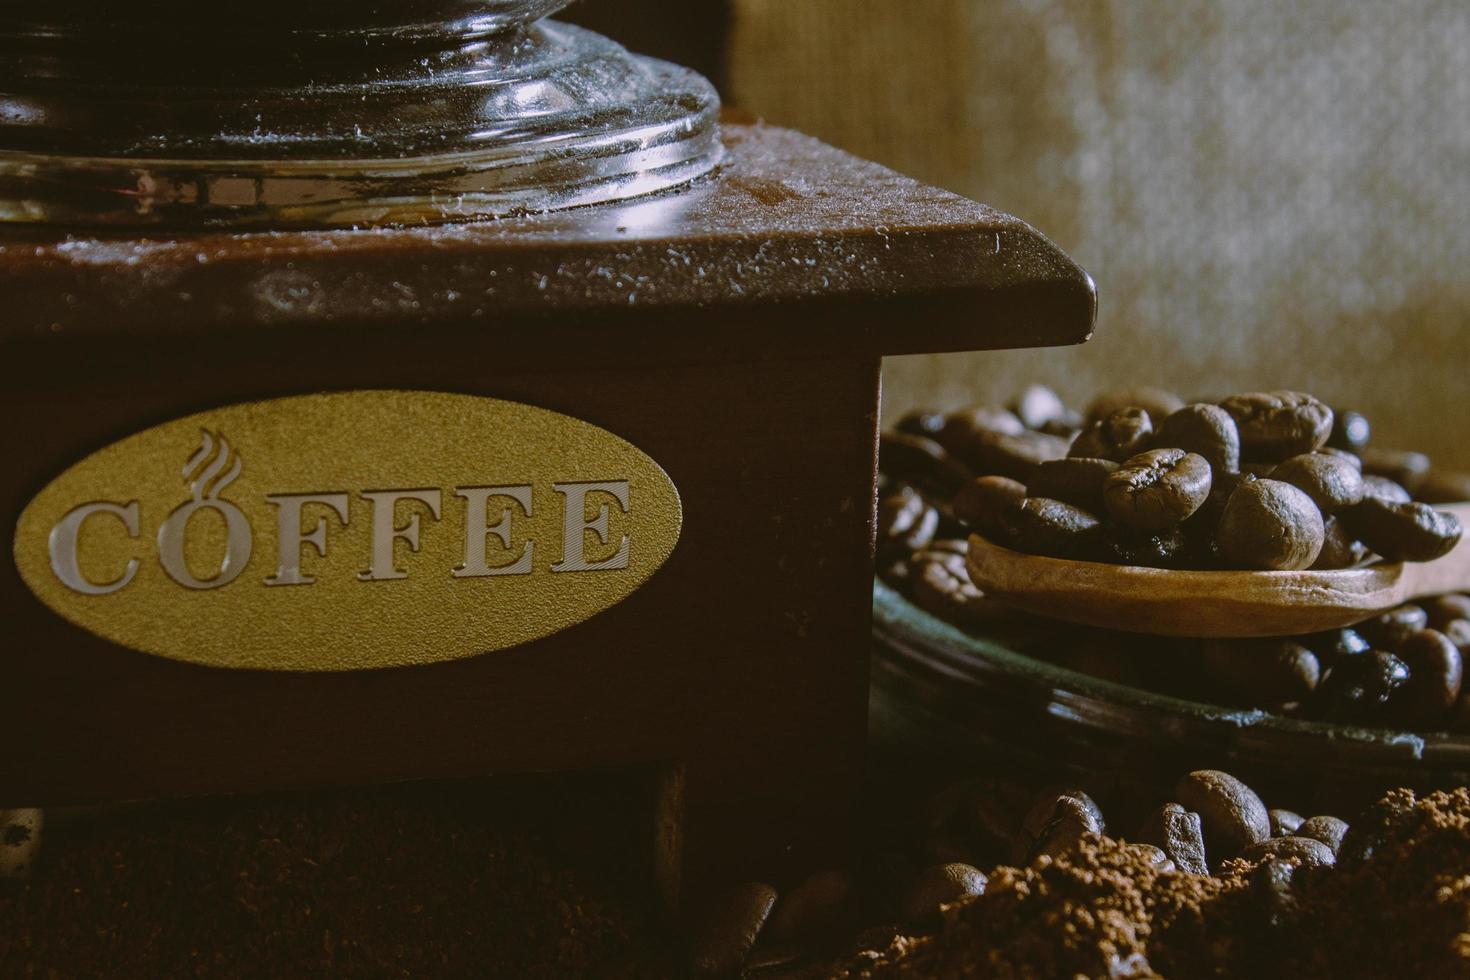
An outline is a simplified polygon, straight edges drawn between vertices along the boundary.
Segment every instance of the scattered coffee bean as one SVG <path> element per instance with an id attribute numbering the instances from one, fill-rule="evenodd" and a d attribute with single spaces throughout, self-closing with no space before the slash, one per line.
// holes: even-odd
<path id="1" fill-rule="evenodd" d="M 1432 628 L 1443 630 L 1448 623 L 1460 619 L 1470 619 L 1470 595 L 1452 593 L 1421 600 L 1419 604 L 1426 613 L 1427 625 Z"/>
<path id="2" fill-rule="evenodd" d="M 908 890 L 902 903 L 902 916 L 905 921 L 918 926 L 937 926 L 940 907 L 966 897 L 983 894 L 988 878 L 975 867 L 964 863 L 948 863 L 931 866 L 920 872 Z"/>
<path id="3" fill-rule="evenodd" d="M 1329 455 L 1344 461 L 1353 467 L 1361 476 L 1362 472 L 1362 462 L 1360 457 L 1355 453 L 1347 450 L 1329 446 L 1322 447 L 1318 452 Z"/>
<path id="4" fill-rule="evenodd" d="M 1174 393 L 1157 387 L 1142 386 L 1105 392 L 1096 396 L 1088 406 L 1085 414 L 1088 422 L 1099 420 L 1124 409 L 1138 408 L 1147 412 L 1152 420 L 1160 422 L 1185 406 L 1184 400 Z"/>
<path id="5" fill-rule="evenodd" d="M 714 900 L 697 920 L 690 934 L 690 949 L 694 973 L 714 977 L 727 976 L 738 970 L 751 950 L 777 899 L 776 890 L 765 883 L 749 882 L 737 886 Z"/>
<path id="6" fill-rule="evenodd" d="M 1470 501 L 1470 473 L 1447 471 L 1432 467 L 1417 486 L 1415 496 L 1424 503 L 1437 504 L 1456 503 Z"/>
<path id="7" fill-rule="evenodd" d="M 1423 629 L 1409 635 L 1396 649 L 1396 654 L 1409 668 L 1409 678 L 1396 698 L 1399 717 L 1421 729 L 1432 728 L 1446 719 L 1458 700 L 1461 691 L 1463 675 L 1463 661 L 1460 649 L 1444 634 L 1434 629 Z"/>
<path id="8" fill-rule="evenodd" d="M 882 563 L 902 558 L 922 548 L 931 541 L 939 523 L 938 514 L 917 491 L 910 487 L 904 487 L 879 502 L 877 514 L 877 560 Z"/>
<path id="9" fill-rule="evenodd" d="M 1238 427 L 1243 459 L 1273 462 L 1316 450 L 1325 444 L 1333 425 L 1333 412 L 1329 407 L 1311 395 L 1290 390 L 1241 394 L 1226 399 L 1221 405 L 1234 419 Z"/>
<path id="10" fill-rule="evenodd" d="M 1371 429 L 1368 419 L 1356 411 L 1346 410 L 1334 412 L 1334 422 L 1327 444 L 1334 448 L 1351 451 L 1356 453 L 1369 443 L 1371 436 Z"/>
<path id="11" fill-rule="evenodd" d="M 1406 603 L 1357 624 L 1356 629 L 1372 646 L 1391 651 L 1399 649 L 1409 636 L 1428 627 L 1428 615 L 1425 609 L 1412 603 Z"/>
<path id="12" fill-rule="evenodd" d="M 1109 459 L 1071 457 L 1044 462 L 1036 468 L 1026 486 L 1028 495 L 1060 500 L 1096 514 L 1102 513 L 1104 509 L 1103 487 L 1109 476 L 1117 471 L 1119 464 Z"/>
<path id="13" fill-rule="evenodd" d="M 855 912 L 854 901 L 857 891 L 853 878 L 842 870 L 829 870 L 812 874 L 799 885 L 780 898 L 773 911 L 762 939 L 784 940 L 826 934 L 849 923 Z"/>
<path id="14" fill-rule="evenodd" d="M 1294 836 L 1286 836 L 1262 840 L 1244 849 L 1239 856 L 1246 860 L 1260 860 L 1266 858 L 1285 859 L 1296 858 L 1300 860 L 1302 867 L 1331 867 L 1335 864 L 1336 856 L 1332 848 L 1317 839 Z"/>
<path id="15" fill-rule="evenodd" d="M 1201 456 L 1208 462 L 1216 475 L 1238 472 L 1240 464 L 1240 441 L 1238 429 L 1234 420 L 1225 410 L 1215 405 L 1201 403 L 1186 406 L 1172 413 L 1157 427 L 1156 444 L 1163 447 L 1175 447 Z"/>
<path id="16" fill-rule="evenodd" d="M 1427 475 L 1431 466 L 1429 458 L 1424 454 L 1418 452 L 1365 447 L 1358 451 L 1363 463 L 1363 472 L 1368 475 L 1385 477 L 1401 485 L 1412 494 Z"/>
<path id="17" fill-rule="evenodd" d="M 1001 610 L 992 607 L 969 578 L 964 554 L 945 549 L 927 549 L 916 554 L 910 564 L 909 593 L 915 604 L 929 612 L 967 628 L 980 626 L 992 621 Z"/>
<path id="18" fill-rule="evenodd" d="M 1047 498 L 1028 497 L 1020 506 L 1005 512 L 1001 517 L 1002 533 L 1001 541 L 1008 546 L 1032 554 L 1068 559 L 1092 560 L 1101 554 L 1101 527 L 1097 518 L 1088 512 L 1069 504 Z"/>
<path id="19" fill-rule="evenodd" d="M 880 467 L 883 473 L 897 481 L 914 484 L 942 496 L 952 494 L 972 478 L 969 469 L 953 457 L 931 438 L 904 433 L 884 433 L 880 440 Z"/>
<path id="20" fill-rule="evenodd" d="M 1199 813 L 1210 853 L 1218 858 L 1232 857 L 1251 845 L 1270 838 L 1270 822 L 1266 807 L 1254 791 L 1230 774 L 1216 770 L 1197 770 L 1181 778 L 1175 787 L 1175 798 L 1182 806 Z"/>
<path id="21" fill-rule="evenodd" d="M 956 517 L 985 537 L 998 542 L 1004 533 L 1001 517 L 1006 511 L 1018 507 L 1027 495 L 1027 487 L 1018 481 L 1002 476 L 986 476 L 973 479 L 964 485 L 952 499 L 951 508 Z"/>
<path id="22" fill-rule="evenodd" d="M 1317 559 L 1324 541 L 1325 529 L 1321 513 L 1308 496 L 1293 485 L 1270 479 L 1240 483 L 1227 502 L 1217 532 L 1220 553 L 1225 560 L 1238 567 L 1250 569 L 1288 570 L 1309 568 Z"/>
<path id="23" fill-rule="evenodd" d="M 1302 643 L 1318 655 L 1325 665 L 1329 666 L 1340 658 L 1367 653 L 1372 648 L 1370 643 L 1356 628 L 1346 627 L 1313 634 L 1299 638 Z"/>
<path id="24" fill-rule="evenodd" d="M 1413 499 L 1408 491 L 1401 485 L 1385 477 L 1364 474 L 1363 480 L 1364 499 L 1373 498 L 1385 503 L 1408 503 Z"/>
<path id="25" fill-rule="evenodd" d="M 950 415 L 937 440 L 947 450 L 973 469 L 976 475 L 1003 475 L 1024 481 L 1037 464 L 1048 459 L 1063 458 L 1067 453 L 1067 439 L 1025 429 L 1012 414 L 996 409 L 970 409 Z"/>
<path id="26" fill-rule="evenodd" d="M 1310 567 L 1315 570 L 1334 570 L 1354 567 L 1365 562 L 1372 553 L 1365 544 L 1354 536 L 1337 516 L 1329 516 L 1324 518 L 1324 541 L 1316 562 Z"/>
<path id="27" fill-rule="evenodd" d="M 900 418 L 895 427 L 897 432 L 931 438 L 939 433 L 944 425 L 946 417 L 943 413 L 924 410 L 910 411 Z"/>
<path id="28" fill-rule="evenodd" d="M 1335 855 L 1340 851 L 1343 839 L 1349 829 L 1349 825 L 1338 817 L 1327 815 L 1320 815 L 1301 822 L 1295 836 L 1318 840 L 1329 847 Z"/>
<path id="29" fill-rule="evenodd" d="M 1139 831 L 1138 837 L 1141 842 L 1158 847 L 1182 870 L 1192 874 L 1203 875 L 1208 873 L 1203 830 L 1200 814 L 1188 810 L 1176 803 L 1167 803 L 1150 814 Z"/>
<path id="30" fill-rule="evenodd" d="M 1072 457 L 1108 459 L 1120 463 L 1146 449 L 1153 436 L 1153 429 L 1149 414 L 1141 408 L 1123 408 L 1090 424 L 1076 436 L 1065 455 Z"/>
<path id="31" fill-rule="evenodd" d="M 1416 502 L 1402 503 L 1386 503 L 1375 497 L 1367 497 L 1357 506 L 1342 512 L 1345 524 L 1370 548 L 1390 561 L 1431 561 L 1448 553 L 1460 540 L 1462 529 L 1459 519 L 1452 513 L 1437 511 L 1430 505 Z"/>
<path id="32" fill-rule="evenodd" d="M 1268 813 L 1272 838 L 1297 835 L 1300 827 L 1304 821 L 1303 817 L 1294 811 L 1283 809 L 1270 809 Z"/>
<path id="33" fill-rule="evenodd" d="M 1044 789 L 1038 794 L 1032 806 L 1022 819 L 1021 828 L 1023 834 L 1033 842 L 1039 841 L 1050 824 L 1060 817 L 1075 816 L 1088 832 L 1101 833 L 1106 830 L 1102 811 L 1094 799 L 1082 788 L 1052 786 Z"/>
<path id="34" fill-rule="evenodd" d="M 1444 633 L 1456 647 L 1460 650 L 1463 658 L 1470 650 L 1470 619 L 1455 619 L 1441 625 L 1440 632 Z"/>
<path id="35" fill-rule="evenodd" d="M 1274 705 L 1304 701 L 1316 690 L 1322 672 L 1318 656 L 1304 645 L 1288 639 L 1267 638 L 1254 640 L 1210 640 L 1201 645 L 1200 666 L 1207 677 L 1222 688 L 1225 693 L 1243 697 L 1248 703 Z"/>
<path id="36" fill-rule="evenodd" d="M 1157 531 L 1140 530 L 1112 525 L 1104 528 L 1103 554 L 1106 561 L 1126 565 L 1165 568 L 1176 568 L 1196 563 L 1191 541 L 1183 527 L 1177 526 Z"/>
<path id="37" fill-rule="evenodd" d="M 1132 528 L 1157 531 L 1177 525 L 1195 512 L 1207 498 L 1211 485 L 1211 467 L 1202 456 L 1179 449 L 1157 449 L 1144 452 L 1130 458 L 1106 479 L 1103 492 L 1108 513 L 1122 525 Z"/>
<path id="38" fill-rule="evenodd" d="M 1344 658 L 1333 665 L 1319 686 L 1318 693 L 1309 706 L 1311 715 L 1324 720 L 1355 724 L 1374 724 L 1384 720 L 1387 706 L 1394 695 L 1409 679 L 1409 669 L 1401 659 L 1387 651 L 1373 650 L 1360 656 Z"/>
<path id="39" fill-rule="evenodd" d="M 1251 874 L 1249 880 L 1250 893 L 1258 902 L 1263 923 L 1270 930 L 1281 930 L 1295 925 L 1301 913 L 1301 906 L 1295 885 L 1295 876 L 1299 867 L 1296 863 L 1278 858 L 1268 857 Z"/>
<path id="40" fill-rule="evenodd" d="M 1030 384 L 1006 407 L 1028 428 L 1040 430 L 1049 424 L 1070 419 L 1074 415 L 1054 390 L 1044 385 Z"/>
<path id="41" fill-rule="evenodd" d="M 1272 473 L 1271 478 L 1294 485 L 1307 494 L 1325 515 L 1356 504 L 1363 498 L 1362 473 L 1346 460 L 1327 453 L 1315 452 L 1293 457 L 1281 463 Z"/>
<path id="42" fill-rule="evenodd" d="M 1162 849 L 1151 844 L 1136 844 L 1129 845 L 1135 853 L 1140 854 L 1161 873 L 1172 873 L 1178 870 L 1177 865 Z"/>

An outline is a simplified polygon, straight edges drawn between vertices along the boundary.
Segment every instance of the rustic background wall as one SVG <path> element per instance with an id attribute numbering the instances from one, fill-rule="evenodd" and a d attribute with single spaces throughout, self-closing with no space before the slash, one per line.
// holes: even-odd
<path id="1" fill-rule="evenodd" d="M 1460 0 L 929 0 L 734 0 L 725 92 L 728 102 L 1021 216 L 1045 231 L 1091 271 L 1100 285 L 1101 313 L 1096 340 L 1075 350 L 893 359 L 886 367 L 888 414 L 924 401 L 946 406 L 1005 396 L 1029 378 L 1042 380 L 1078 400 L 1099 386 L 1160 382 L 1188 395 L 1209 396 L 1246 387 L 1295 386 L 1370 413 L 1382 442 L 1412 443 L 1447 462 L 1470 466 L 1464 407 L 1470 390 L 1470 5 Z"/>

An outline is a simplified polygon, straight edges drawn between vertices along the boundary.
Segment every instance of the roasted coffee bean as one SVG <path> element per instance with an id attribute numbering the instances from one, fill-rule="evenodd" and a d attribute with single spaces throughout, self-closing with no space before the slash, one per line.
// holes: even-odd
<path id="1" fill-rule="evenodd" d="M 1270 479 L 1240 483 L 1227 502 L 1217 530 L 1218 547 L 1223 558 L 1237 567 L 1249 569 L 1288 570 L 1309 568 L 1317 559 L 1324 541 L 1325 529 L 1321 513 L 1308 496 L 1293 485 Z"/>
<path id="2" fill-rule="evenodd" d="M 1057 856 L 1074 850 L 1085 835 L 1103 833 L 1101 813 L 1085 794 L 1063 796 L 1056 801 L 1050 820 L 1042 827 L 1028 856 L 1028 862 L 1043 856 Z"/>
<path id="3" fill-rule="evenodd" d="M 1354 656 L 1367 653 L 1371 648 L 1370 642 L 1356 629 L 1346 627 L 1308 635 L 1300 638 L 1300 642 L 1316 653 L 1325 666 L 1331 666 L 1338 658 Z"/>
<path id="4" fill-rule="evenodd" d="M 1388 703 L 1409 679 L 1409 669 L 1401 659 L 1387 651 L 1373 650 L 1360 656 L 1343 658 L 1333 665 L 1319 685 L 1317 694 L 1308 705 L 1308 713 L 1313 717 L 1330 721 L 1355 724 L 1374 724 L 1384 720 Z"/>
<path id="5" fill-rule="evenodd" d="M 1301 815 L 1293 811 L 1282 809 L 1270 809 L 1268 813 L 1271 829 L 1271 834 L 1273 838 L 1297 835 L 1298 831 L 1304 820 Z"/>
<path id="6" fill-rule="evenodd" d="M 881 563 L 900 559 L 922 548 L 931 541 L 939 522 L 938 514 L 917 491 L 910 487 L 904 487 L 879 502 L 877 514 L 877 559 Z"/>
<path id="7" fill-rule="evenodd" d="M 1470 619 L 1455 619 L 1441 625 L 1440 629 L 1461 652 L 1462 658 L 1470 652 Z"/>
<path id="8" fill-rule="evenodd" d="M 1373 498 L 1385 503 L 1404 503 L 1411 502 L 1412 498 L 1408 491 L 1401 485 L 1385 477 L 1369 475 L 1365 474 L 1363 478 L 1364 499 Z"/>
<path id="9" fill-rule="evenodd" d="M 1158 531 L 1178 524 L 1193 514 L 1204 502 L 1210 491 L 1212 476 L 1211 466 L 1202 456 L 1173 448 L 1150 450 L 1129 458 L 1118 470 L 1107 477 L 1103 492 L 1108 513 L 1119 523 L 1131 528 Z"/>
<path id="10" fill-rule="evenodd" d="M 1405 723 L 1416 727 L 1433 726 L 1446 719 L 1459 698 L 1463 676 L 1463 661 L 1460 649 L 1444 634 L 1434 629 L 1424 629 L 1409 635 L 1397 649 L 1396 654 L 1409 668 L 1409 678 L 1395 699 L 1397 714 Z"/>
<path id="11" fill-rule="evenodd" d="M 728 976 L 738 970 L 751 950 L 777 899 L 776 890 L 764 883 L 748 882 L 729 890 L 712 902 L 696 920 L 689 941 L 693 969 L 696 975 L 716 977 Z"/>
<path id="12" fill-rule="evenodd" d="M 1032 805 L 1023 818 L 1021 824 L 1022 833 L 1030 840 L 1034 842 L 1040 839 L 1049 825 L 1059 817 L 1075 816 L 1088 832 L 1105 833 L 1105 823 L 1102 811 L 1090 794 L 1078 787 L 1050 786 L 1038 793 Z"/>
<path id="13" fill-rule="evenodd" d="M 1391 504 L 1374 497 L 1368 497 L 1355 507 L 1342 512 L 1344 522 L 1368 547 L 1389 561 L 1431 561 L 1448 553 L 1459 542 L 1462 532 L 1460 521 L 1454 514 L 1435 510 L 1431 505 L 1415 502 Z"/>
<path id="14" fill-rule="evenodd" d="M 1051 423 L 1070 419 L 1073 415 L 1057 393 L 1047 386 L 1039 384 L 1030 384 L 1006 408 L 1028 428 L 1040 430 Z"/>
<path id="15" fill-rule="evenodd" d="M 1124 408 L 1089 424 L 1073 440 L 1066 454 L 1071 457 L 1108 459 L 1120 463 L 1146 449 L 1154 436 L 1149 414 L 1141 408 Z"/>
<path id="16" fill-rule="evenodd" d="M 1271 478 L 1294 485 L 1307 494 L 1324 514 L 1357 504 L 1363 497 L 1362 473 L 1347 461 L 1327 453 L 1316 452 L 1295 456 L 1281 463 L 1272 473 Z"/>
<path id="17" fill-rule="evenodd" d="M 1002 543 L 1027 553 L 1065 559 L 1091 560 L 1101 553 L 1101 525 L 1094 515 L 1075 506 L 1047 498 L 1029 497 L 1019 506 L 1002 514 Z"/>
<path id="18" fill-rule="evenodd" d="M 1390 840 L 1404 837 L 1403 828 L 1417 819 L 1413 794 L 1392 793 L 1373 804 L 1353 820 L 1339 850 L 1338 865 L 1343 868 L 1358 868 L 1377 853 Z"/>
<path id="19" fill-rule="evenodd" d="M 1108 477 L 1118 469 L 1119 464 L 1109 459 L 1071 457 L 1044 462 L 1036 468 L 1026 486 L 1027 493 L 1032 496 L 1050 498 L 1069 503 L 1095 514 L 1101 514 L 1104 509 L 1103 487 Z"/>
<path id="20" fill-rule="evenodd" d="M 1199 770 L 1182 777 L 1175 787 L 1175 798 L 1182 806 L 1199 813 L 1210 853 L 1218 859 L 1233 857 L 1249 846 L 1271 837 L 1268 811 L 1254 791 L 1230 774 L 1216 770 Z"/>
<path id="21" fill-rule="evenodd" d="M 1241 859 L 1254 861 L 1266 858 L 1285 859 L 1296 858 L 1300 860 L 1302 867 L 1333 867 L 1337 858 L 1331 847 L 1316 839 L 1296 836 L 1287 836 L 1262 840 L 1244 849 L 1240 855 Z"/>
<path id="22" fill-rule="evenodd" d="M 1470 619 L 1470 595 L 1451 593 L 1421 600 L 1419 604 L 1426 614 L 1427 624 L 1430 628 L 1443 630 L 1448 623 L 1462 619 Z"/>
<path id="23" fill-rule="evenodd" d="M 984 893 L 988 878 L 974 866 L 956 862 L 931 866 L 920 872 L 908 890 L 902 902 L 902 917 L 908 923 L 922 927 L 934 927 L 938 925 L 940 908 L 968 896 L 976 896 Z"/>
<path id="24" fill-rule="evenodd" d="M 1201 818 L 1199 814 L 1188 810 L 1176 803 L 1166 803 L 1147 817 L 1138 834 L 1140 842 L 1158 847 L 1182 870 L 1198 876 L 1209 873 Z"/>
<path id="25" fill-rule="evenodd" d="M 1251 896 L 1258 902 L 1262 921 L 1268 929 L 1283 929 L 1293 926 L 1301 916 L 1301 904 L 1294 882 L 1299 865 L 1287 860 L 1269 857 L 1252 871 L 1248 880 Z"/>
<path id="26" fill-rule="evenodd" d="M 1401 485 L 1412 494 L 1427 475 L 1431 467 L 1430 459 L 1424 454 L 1418 452 L 1365 447 L 1359 451 L 1365 474 L 1388 478 Z"/>
<path id="27" fill-rule="evenodd" d="M 1329 570 L 1350 568 L 1365 562 L 1372 553 L 1367 546 L 1353 535 L 1337 516 L 1329 516 L 1324 519 L 1324 541 L 1316 562 L 1310 567 L 1314 570 Z"/>
<path id="28" fill-rule="evenodd" d="M 1026 428 L 1019 418 L 1004 408 L 992 405 L 973 405 L 947 413 L 938 431 L 937 439 L 953 452 L 957 449 L 948 445 L 952 441 L 963 443 L 978 435 L 998 434 L 1021 435 Z"/>
<path id="29" fill-rule="evenodd" d="M 1179 448 L 1203 457 L 1210 465 L 1216 475 L 1238 472 L 1240 464 L 1240 441 L 1238 429 L 1234 420 L 1225 410 L 1216 405 L 1199 403 L 1186 406 L 1169 415 L 1157 428 L 1155 444 L 1161 447 Z"/>
<path id="30" fill-rule="evenodd" d="M 1025 429 L 1009 412 L 998 417 L 975 410 L 950 415 L 937 439 L 941 445 L 973 469 L 976 475 L 1003 475 L 1024 481 L 1037 464 L 1048 459 L 1063 458 L 1067 453 L 1067 439 Z"/>
<path id="31" fill-rule="evenodd" d="M 848 923 L 855 913 L 856 885 L 851 875 L 839 869 L 813 873 L 799 885 L 779 898 L 761 939 L 784 940 L 826 934 Z"/>
<path id="32" fill-rule="evenodd" d="M 1029 807 L 1029 794 L 1016 785 L 1003 781 L 983 781 L 974 785 L 968 797 L 965 811 L 967 818 L 962 825 L 969 838 L 975 842 L 977 849 L 991 865 L 1011 861 L 1024 846 L 1020 824 Z"/>
<path id="33" fill-rule="evenodd" d="M 983 594 L 969 579 L 965 555 L 946 550 L 927 550 L 919 553 L 910 564 L 909 593 L 915 605 L 960 627 L 973 628 L 989 624 L 1008 614 L 1005 608 L 985 598 Z"/>
<path id="34" fill-rule="evenodd" d="M 903 433 L 884 433 L 880 440 L 880 468 L 886 476 L 899 481 L 916 484 L 944 496 L 952 494 L 973 477 L 968 468 L 953 457 L 936 442 L 927 437 Z"/>
<path id="35" fill-rule="evenodd" d="M 1351 451 L 1356 453 L 1369 443 L 1371 436 L 1371 428 L 1367 418 L 1355 410 L 1334 411 L 1334 420 L 1332 430 L 1328 440 L 1328 445 L 1335 448 Z"/>
<path id="36" fill-rule="evenodd" d="M 1183 527 L 1177 526 L 1157 531 L 1139 530 L 1111 525 L 1104 528 L 1102 548 L 1104 560 L 1125 565 L 1164 568 L 1178 568 L 1201 560 Z"/>
<path id="37" fill-rule="evenodd" d="M 1325 444 L 1333 425 L 1333 412 L 1329 407 L 1311 395 L 1290 391 L 1273 391 L 1235 395 L 1220 404 L 1234 419 L 1238 426 L 1243 460 L 1283 461 L 1295 455 L 1315 451 Z"/>
<path id="38" fill-rule="evenodd" d="M 1428 615 L 1425 609 L 1412 603 L 1401 605 L 1370 619 L 1361 622 L 1355 627 L 1371 645 L 1392 652 L 1398 650 L 1409 636 L 1428 627 Z"/>
<path id="39" fill-rule="evenodd" d="M 1318 840 L 1329 847 L 1335 855 L 1340 851 L 1343 839 L 1349 829 L 1349 825 L 1338 817 L 1327 815 L 1320 815 L 1301 822 L 1295 836 Z"/>
<path id="40" fill-rule="evenodd" d="M 1174 393 L 1160 388 L 1144 386 L 1110 391 L 1099 394 L 1089 404 L 1085 414 L 1088 422 L 1099 420 L 1124 409 L 1139 408 L 1147 412 L 1153 421 L 1161 422 L 1170 415 L 1184 407 L 1184 401 Z"/>
<path id="41" fill-rule="evenodd" d="M 1344 461 L 1353 467 L 1361 476 L 1362 472 L 1362 460 L 1356 453 L 1346 450 L 1334 447 L 1329 445 L 1317 451 Z"/>
<path id="42" fill-rule="evenodd" d="M 1135 843 L 1127 845 L 1128 849 L 1145 859 L 1160 873 L 1173 873 L 1179 870 L 1176 864 L 1162 849 L 1150 844 Z"/>
<path id="43" fill-rule="evenodd" d="M 998 542 L 1004 533 L 1001 518 L 1006 511 L 1019 507 L 1027 494 L 1027 487 L 1018 481 L 1003 476 L 986 476 L 970 480 L 957 492 L 951 502 L 951 509 L 958 519 L 985 537 Z"/>
<path id="44" fill-rule="evenodd" d="M 1253 706 L 1271 706 L 1302 701 L 1311 695 L 1318 685 L 1322 671 L 1318 656 L 1304 645 L 1287 639 L 1266 638 L 1251 640 L 1207 640 L 1200 647 L 1200 667 L 1209 680 Z"/>
<path id="45" fill-rule="evenodd" d="M 897 432 L 931 438 L 939 433 L 943 428 L 946 418 L 944 413 L 922 410 L 907 412 L 895 425 Z"/>
<path id="46" fill-rule="evenodd" d="M 1265 462 L 1253 461 L 1241 463 L 1241 471 L 1242 475 L 1258 478 L 1267 478 L 1272 475 L 1278 464 L 1274 462 Z"/>
<path id="47" fill-rule="evenodd" d="M 1436 504 L 1456 503 L 1470 501 L 1470 473 L 1447 471 L 1432 467 L 1416 488 L 1415 497 L 1425 503 Z"/>

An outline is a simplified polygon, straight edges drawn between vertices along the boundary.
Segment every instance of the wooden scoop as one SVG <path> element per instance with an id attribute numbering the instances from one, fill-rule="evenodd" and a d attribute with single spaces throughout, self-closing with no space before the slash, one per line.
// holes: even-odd
<path id="1" fill-rule="evenodd" d="M 973 582 L 985 593 L 1035 614 L 1096 627 L 1159 635 L 1198 637 L 1287 636 L 1346 626 L 1416 598 L 1449 592 L 1470 591 L 1470 503 L 1438 508 L 1456 514 L 1467 533 L 1448 555 L 1428 563 L 1383 563 L 1366 567 L 1326 571 L 1211 571 L 1171 570 L 1050 558 L 1016 552 L 972 534 L 967 565 Z"/>

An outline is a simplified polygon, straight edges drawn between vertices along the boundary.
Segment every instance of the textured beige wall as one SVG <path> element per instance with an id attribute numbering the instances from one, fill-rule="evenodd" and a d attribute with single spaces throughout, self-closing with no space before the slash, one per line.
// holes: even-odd
<path id="1" fill-rule="evenodd" d="M 1026 379 L 1041 379 L 1076 400 L 1103 386 L 1158 382 L 1198 397 L 1255 387 L 1298 387 L 1370 413 L 1382 442 L 1410 443 L 1451 464 L 1470 466 L 1466 421 L 1470 333 L 1470 3 L 1463 0 L 1261 0 L 737 0 L 728 100 L 774 122 L 800 127 L 847 149 L 1017 214 L 1040 227 L 1091 271 L 1101 287 L 1099 330 L 1091 344 L 1071 350 L 895 358 L 885 367 L 887 416 L 920 402 L 942 405 L 1005 395 Z"/>

